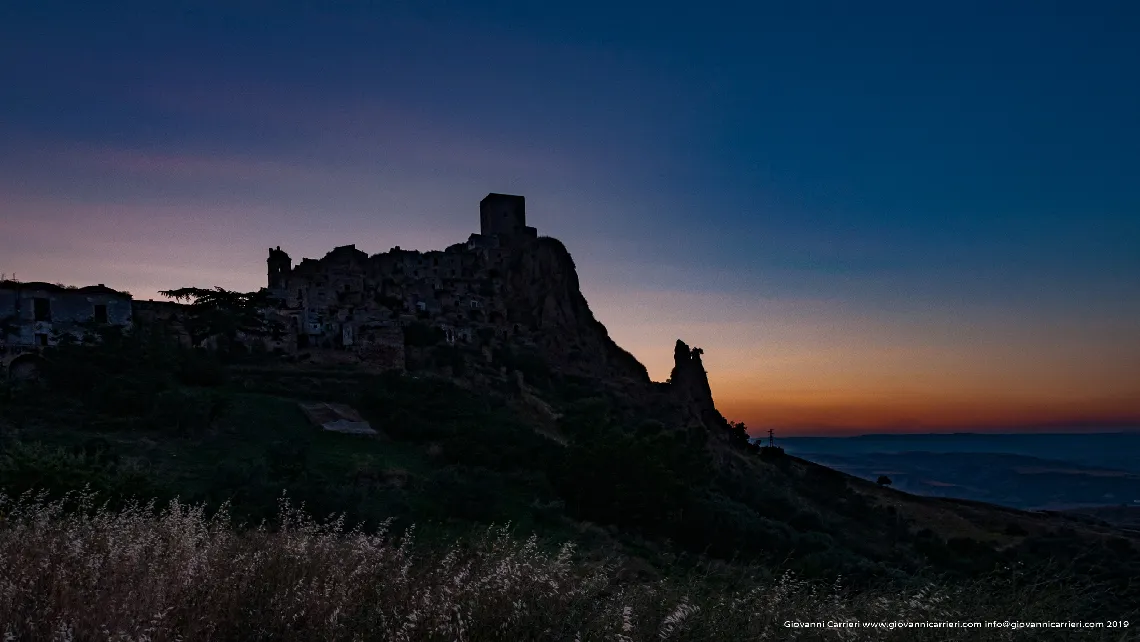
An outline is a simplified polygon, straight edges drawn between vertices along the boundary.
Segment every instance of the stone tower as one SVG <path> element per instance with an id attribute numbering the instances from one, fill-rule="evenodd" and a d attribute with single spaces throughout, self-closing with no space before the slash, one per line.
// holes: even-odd
<path id="1" fill-rule="evenodd" d="M 278 245 L 276 249 L 270 247 L 267 261 L 268 267 L 268 288 L 271 290 L 282 290 L 286 288 L 288 276 L 291 270 L 291 259 L 287 253 L 282 251 Z"/>
<path id="2" fill-rule="evenodd" d="M 526 226 L 525 207 L 525 200 L 524 196 L 490 193 L 480 203 L 480 233 L 485 236 L 497 236 L 501 238 L 518 237 L 524 236 L 534 238 L 537 234 L 535 228 Z"/>

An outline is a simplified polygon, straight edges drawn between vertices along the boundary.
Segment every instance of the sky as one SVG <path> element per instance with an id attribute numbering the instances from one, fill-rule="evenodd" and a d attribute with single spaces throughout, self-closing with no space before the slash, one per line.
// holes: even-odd
<path id="1" fill-rule="evenodd" d="M 169 2 L 69 3 L 16 0 L 0 3 L 0 274 L 77 285 L 104 283 L 146 299 L 165 289 L 194 285 L 250 290 L 264 286 L 267 248 L 279 245 L 297 261 L 351 243 L 372 254 L 392 248 L 441 249 L 478 230 L 478 201 L 490 191 L 526 195 L 529 224 L 565 242 L 575 259 L 584 295 L 617 342 L 643 361 L 656 381 L 668 378 L 676 338 L 702 348 L 718 409 L 758 433 L 811 434 L 1140 425 L 1140 25 L 1136 2 L 637 2 Z"/>

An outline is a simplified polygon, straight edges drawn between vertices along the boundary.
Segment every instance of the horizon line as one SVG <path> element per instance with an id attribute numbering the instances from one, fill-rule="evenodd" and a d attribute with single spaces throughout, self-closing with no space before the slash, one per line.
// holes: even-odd
<path id="1" fill-rule="evenodd" d="M 1062 436 L 1129 435 L 1135 434 L 1140 435 L 1140 425 L 1121 426 L 1118 430 L 1079 431 L 1038 430 L 1029 429 L 1011 430 L 1012 427 L 1004 427 L 1003 431 L 988 431 L 975 429 L 948 431 L 894 432 L 839 433 L 834 429 L 829 429 L 815 433 L 803 434 L 804 430 L 796 430 L 796 434 L 786 435 L 776 439 L 818 438 L 841 439 L 869 437 L 913 437 L 950 436 L 1041 436 L 1045 435 Z M 767 433 L 760 435 L 750 435 L 750 440 L 763 440 L 768 438 Z M 1068 428 L 1079 428 L 1079 426 L 1069 426 Z"/>

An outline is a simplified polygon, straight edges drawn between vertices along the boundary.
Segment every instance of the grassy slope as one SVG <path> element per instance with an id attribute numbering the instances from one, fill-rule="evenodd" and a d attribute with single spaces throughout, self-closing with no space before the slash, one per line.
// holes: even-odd
<path id="1" fill-rule="evenodd" d="M 102 439 L 117 458 L 142 469 L 159 493 L 217 505 L 231 500 L 237 518 L 256 521 L 274 516 L 282 488 L 317 516 L 340 512 L 373 526 L 386 516 L 417 523 L 428 535 L 451 536 L 475 522 L 510 521 L 523 532 L 537 531 L 557 539 L 574 538 L 596 549 L 611 549 L 620 541 L 624 550 L 661 562 L 676 559 L 670 547 L 636 527 L 596 527 L 568 515 L 551 485 L 544 457 L 567 448 L 536 432 L 528 405 L 497 398 L 496 390 L 471 391 L 430 379 L 390 379 L 343 370 L 249 368 L 235 372 L 225 392 L 230 405 L 210 428 L 173 433 L 161 427 L 106 430 L 83 420 L 84 409 L 51 397 L 31 402 L 13 436 L 71 450 Z M 733 554 L 732 536 L 773 538 L 758 547 L 769 566 L 796 556 L 799 570 L 824 577 L 856 559 L 870 577 L 893 571 L 904 577 L 928 566 L 933 556 L 952 562 L 983 558 L 979 545 L 1013 550 L 1032 538 L 1063 534 L 1061 543 L 1039 555 L 1063 555 L 1074 546 L 1100 548 L 1121 534 L 1103 527 L 981 504 L 918 497 L 895 491 L 792 457 L 771 463 L 712 439 L 717 468 L 715 520 L 741 518 L 748 528 L 729 521 L 697 534 Z M 322 432 L 309 425 L 297 407 L 297 400 L 351 400 L 389 436 L 376 439 Z M 592 390 L 570 394 L 550 389 L 541 393 L 562 411 Z M 1136 541 L 1119 550 L 1135 557 Z"/>
<path id="2" fill-rule="evenodd" d="M 253 522 L 273 516 L 283 491 L 318 516 L 340 511 L 370 527 L 391 516 L 404 525 L 416 522 L 421 532 L 451 535 L 469 522 L 511 522 L 518 527 L 568 535 L 576 530 L 569 521 L 553 516 L 542 504 L 555 499 L 530 487 L 526 475 L 463 465 L 456 453 L 441 450 L 441 442 L 453 450 L 467 449 L 481 440 L 479 424 L 496 425 L 499 438 L 511 439 L 511 431 L 534 432 L 510 421 L 495 421 L 514 414 L 509 408 L 490 408 L 477 400 L 470 409 L 452 406 L 472 403 L 471 394 L 457 387 L 404 378 L 402 391 L 376 395 L 366 413 L 378 428 L 400 422 L 407 433 L 421 425 L 442 428 L 433 439 L 373 438 L 325 432 L 311 425 L 298 407 L 298 401 L 320 400 L 358 402 L 363 393 L 383 388 L 374 374 L 340 370 L 255 368 L 236 372 L 222 391 L 227 401 L 225 413 L 209 428 L 179 434 L 160 428 L 104 429 L 86 419 L 86 411 L 51 393 L 0 409 L 0 435 L 73 453 L 95 444 L 124 467 L 142 471 L 142 476 L 155 483 L 142 491 L 218 505 L 230 500 L 236 517 Z M 20 479 L 9 479 L 9 490 L 24 490 Z M 176 386 L 190 395 L 203 389 L 190 386 Z M 16 429 L 11 420 L 17 410 L 21 418 Z"/>

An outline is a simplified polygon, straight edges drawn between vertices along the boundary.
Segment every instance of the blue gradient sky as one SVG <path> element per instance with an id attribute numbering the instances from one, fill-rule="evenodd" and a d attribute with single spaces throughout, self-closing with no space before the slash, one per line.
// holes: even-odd
<path id="1" fill-rule="evenodd" d="M 702 347 L 719 407 L 732 418 L 801 432 L 930 429 L 1085 421 L 1140 423 L 1140 6 L 1135 2 L 759 3 L 343 3 L 117 3 L 114 9 L 50 2 L 0 3 L 0 270 L 27 280 L 107 283 L 148 299 L 161 289 L 191 285 L 252 289 L 263 285 L 266 247 L 280 245 L 299 260 L 350 242 L 371 253 L 400 246 L 438 250 L 476 230 L 478 200 L 489 191 L 526 194 L 531 225 L 566 242 L 579 266 L 583 292 L 612 335 L 664 379 L 677 337 Z"/>

